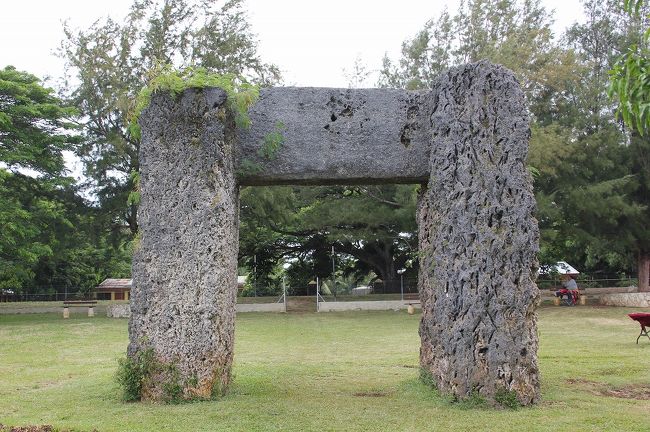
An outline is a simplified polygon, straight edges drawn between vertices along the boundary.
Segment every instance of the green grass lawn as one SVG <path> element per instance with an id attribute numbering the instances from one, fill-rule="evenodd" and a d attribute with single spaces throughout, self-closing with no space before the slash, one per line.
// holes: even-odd
<path id="1" fill-rule="evenodd" d="M 634 345 L 639 326 L 624 315 L 632 309 L 583 307 L 570 308 L 550 307 L 539 310 L 540 360 L 543 400 L 537 407 L 512 410 L 468 406 L 440 396 L 418 381 L 419 317 L 400 312 L 362 312 L 315 314 L 240 314 L 237 318 L 234 386 L 222 400 L 169 405 L 120 402 L 120 392 L 113 379 L 118 357 L 124 354 L 127 342 L 127 321 L 99 317 L 88 318 L 79 313 L 64 321 L 59 314 L 19 315 L 0 315 L 0 423 L 7 425 L 46 424 L 83 431 L 226 431 L 290 430 L 347 431 L 650 431 L 650 340 Z"/>

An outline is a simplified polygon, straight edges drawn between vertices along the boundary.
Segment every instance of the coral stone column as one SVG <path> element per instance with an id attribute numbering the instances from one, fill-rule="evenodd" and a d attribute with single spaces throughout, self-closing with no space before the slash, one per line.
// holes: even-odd
<path id="1" fill-rule="evenodd" d="M 140 150 L 140 181 L 141 201 L 137 212 L 141 239 L 134 255 L 128 356 L 135 358 L 145 350 L 152 350 L 157 367 L 143 383 L 142 399 L 161 400 L 181 387 L 181 398 L 208 397 L 222 394 L 230 383 L 233 354 L 238 242 L 238 194 L 233 165 L 233 121 L 225 106 L 227 94 L 219 89 L 189 89 L 176 98 L 166 94 L 155 94 L 150 105 L 141 115 L 142 139 Z"/>
<path id="2" fill-rule="evenodd" d="M 537 359 L 536 307 L 539 293 L 534 281 L 537 273 L 538 227 L 533 215 L 535 204 L 530 177 L 525 167 L 529 137 L 529 121 L 523 93 L 513 74 L 504 68 L 483 62 L 452 69 L 440 77 L 431 94 L 429 110 L 432 128 L 431 175 L 427 188 L 422 192 L 418 214 L 421 261 L 419 286 L 423 309 L 420 328 L 421 344 L 420 362 L 424 372 L 428 373 L 441 391 L 462 399 L 477 394 L 491 402 L 515 398 L 525 406 L 539 400 L 539 381 Z"/>

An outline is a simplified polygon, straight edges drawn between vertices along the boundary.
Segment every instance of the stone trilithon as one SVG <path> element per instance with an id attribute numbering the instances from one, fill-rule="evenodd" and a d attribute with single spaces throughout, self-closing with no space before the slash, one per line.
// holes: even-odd
<path id="1" fill-rule="evenodd" d="M 149 349 L 161 367 L 144 381 L 143 399 L 162 399 L 170 379 L 181 386 L 184 398 L 221 395 L 228 387 L 233 356 L 238 238 L 238 185 L 423 183 L 418 212 L 420 259 L 419 285 L 422 307 L 420 365 L 441 391 L 462 399 L 477 394 L 491 401 L 514 395 L 524 406 L 539 400 L 535 309 L 539 295 L 534 280 L 537 269 L 538 230 L 533 214 L 535 203 L 525 165 L 529 135 L 527 111 L 520 86 L 508 70 L 483 62 L 448 70 L 427 92 L 375 89 L 272 88 L 262 90 L 260 100 L 250 109 L 252 128 L 238 131 L 226 106 L 226 95 L 221 89 L 187 90 L 177 98 L 158 93 L 141 117 L 142 141 L 140 150 L 141 200 L 138 215 L 142 240 L 134 256 L 129 355 L 133 357 Z M 257 153 L 265 135 L 275 130 L 280 122 L 285 143 L 271 161 Z M 253 172 L 235 174 L 243 160 L 260 168 Z"/>

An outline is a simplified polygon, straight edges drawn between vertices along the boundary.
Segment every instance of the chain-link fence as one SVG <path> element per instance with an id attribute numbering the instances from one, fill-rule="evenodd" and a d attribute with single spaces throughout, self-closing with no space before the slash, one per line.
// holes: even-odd
<path id="1" fill-rule="evenodd" d="M 5 289 L 0 291 L 0 302 L 40 302 L 74 300 L 97 299 L 104 299 L 99 297 L 93 292 L 89 292 L 71 291 L 42 293 L 16 292 L 13 290 Z"/>
<path id="2" fill-rule="evenodd" d="M 620 276 L 614 275 L 610 276 L 582 274 L 579 274 L 576 279 L 579 289 L 592 288 L 610 288 L 623 287 L 638 286 L 638 279 L 626 275 Z M 562 283 L 561 279 L 559 275 L 549 276 L 541 274 L 537 281 L 537 285 L 539 289 L 551 289 L 560 287 Z"/>
<path id="3" fill-rule="evenodd" d="M 319 293 L 322 301 L 360 301 L 391 300 L 401 300 L 405 298 L 418 297 L 417 278 L 408 278 L 404 277 L 400 278 L 374 281 L 367 284 L 348 284 L 343 281 L 339 281 L 328 279 L 319 282 Z"/>

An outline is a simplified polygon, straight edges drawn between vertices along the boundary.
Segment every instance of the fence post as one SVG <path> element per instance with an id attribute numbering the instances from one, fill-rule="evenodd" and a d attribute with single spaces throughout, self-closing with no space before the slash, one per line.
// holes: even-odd
<path id="1" fill-rule="evenodd" d="M 285 314 L 287 311 L 287 295 L 286 284 L 284 276 L 283 277 L 283 291 L 284 309 Z"/>

